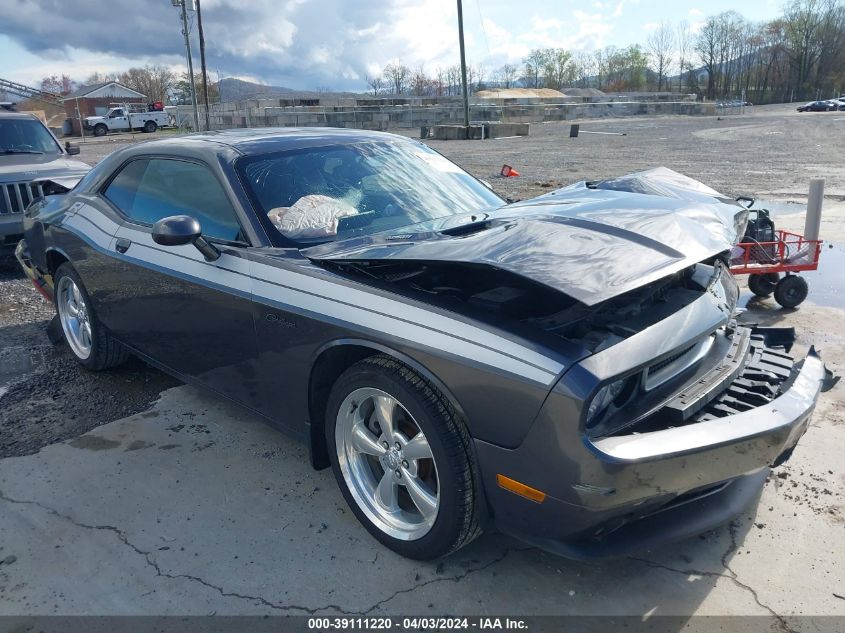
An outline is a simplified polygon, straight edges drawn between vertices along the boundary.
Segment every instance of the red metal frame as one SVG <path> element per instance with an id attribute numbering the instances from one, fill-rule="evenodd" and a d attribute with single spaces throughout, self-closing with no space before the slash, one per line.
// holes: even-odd
<path id="1" fill-rule="evenodd" d="M 822 245 L 822 240 L 807 240 L 802 235 L 782 230 L 777 230 L 778 241 L 741 243 L 736 246 L 742 249 L 742 254 L 732 258 L 730 269 L 734 275 L 808 271 L 817 269 Z M 787 257 L 794 256 L 804 248 L 808 249 L 806 255 L 798 262 L 789 263 Z M 760 256 L 755 254 L 755 250 L 758 255 L 762 251 L 771 255 L 771 262 L 762 261 Z"/>

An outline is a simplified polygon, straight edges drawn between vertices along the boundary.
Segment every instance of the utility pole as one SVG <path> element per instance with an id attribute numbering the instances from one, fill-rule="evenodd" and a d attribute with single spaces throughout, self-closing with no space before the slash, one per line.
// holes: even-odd
<path id="1" fill-rule="evenodd" d="M 206 63 L 205 52 L 205 44 L 201 12 L 201 5 L 200 0 L 195 0 L 196 4 L 197 20 L 199 39 L 199 43 L 201 59 L 201 69 L 203 92 L 203 96 L 205 111 L 205 129 L 210 131 L 210 121 Z"/>
<path id="2" fill-rule="evenodd" d="M 85 140 L 84 132 L 83 119 L 79 106 L 78 95 L 75 100 L 76 102 L 76 111 L 79 122 L 80 128 L 81 140 L 84 144 Z"/>
<path id="3" fill-rule="evenodd" d="M 465 130 L 467 138 L 469 137 L 469 129 L 470 123 L 467 80 L 464 39 L 463 26 L 462 0 L 457 0 L 459 38 L 461 65 L 462 88 L 465 126 Z"/>
<path id="4" fill-rule="evenodd" d="M 199 132 L 199 124 L 198 107 L 194 82 L 194 77 L 188 25 L 186 2 L 190 0 L 172 0 L 173 5 L 181 7 L 182 31 L 185 41 L 189 80 L 189 85 L 193 108 L 194 130 Z"/>

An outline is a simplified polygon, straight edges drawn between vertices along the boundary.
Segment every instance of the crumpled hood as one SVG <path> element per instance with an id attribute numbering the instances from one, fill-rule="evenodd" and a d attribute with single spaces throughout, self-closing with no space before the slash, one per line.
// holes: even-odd
<path id="1" fill-rule="evenodd" d="M 664 168 L 596 183 L 577 183 L 531 200 L 509 205 L 487 214 L 475 214 L 476 221 L 467 225 L 467 215 L 404 228 L 401 233 L 384 233 L 325 244 L 302 251 L 311 260 L 355 261 L 400 260 L 451 262 L 489 266 L 509 271 L 560 291 L 590 306 L 624 293 L 730 249 L 743 233 L 748 211 L 704 185 Z"/>
<path id="2" fill-rule="evenodd" d="M 53 180 L 70 189 L 92 168 L 83 162 L 67 158 L 63 155 L 35 154 L 15 154 L 11 155 L 0 155 L 0 183 L 42 180 Z"/>

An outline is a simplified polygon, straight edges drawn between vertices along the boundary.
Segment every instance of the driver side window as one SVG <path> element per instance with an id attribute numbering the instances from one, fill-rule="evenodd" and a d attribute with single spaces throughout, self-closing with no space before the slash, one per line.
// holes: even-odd
<path id="1" fill-rule="evenodd" d="M 181 160 L 152 158 L 135 160 L 124 166 L 103 192 L 104 196 L 108 199 L 131 221 L 148 226 L 165 217 L 177 215 L 189 215 L 199 220 L 204 237 L 234 242 L 243 240 L 237 216 L 216 176 L 205 165 Z"/>

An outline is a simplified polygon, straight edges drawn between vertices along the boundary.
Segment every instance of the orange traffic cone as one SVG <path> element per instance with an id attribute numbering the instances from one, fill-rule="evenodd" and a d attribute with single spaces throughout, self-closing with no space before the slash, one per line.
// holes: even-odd
<path id="1" fill-rule="evenodd" d="M 519 172 L 510 166 L 505 164 L 502 168 L 500 174 L 504 177 L 513 177 L 520 176 Z"/>

